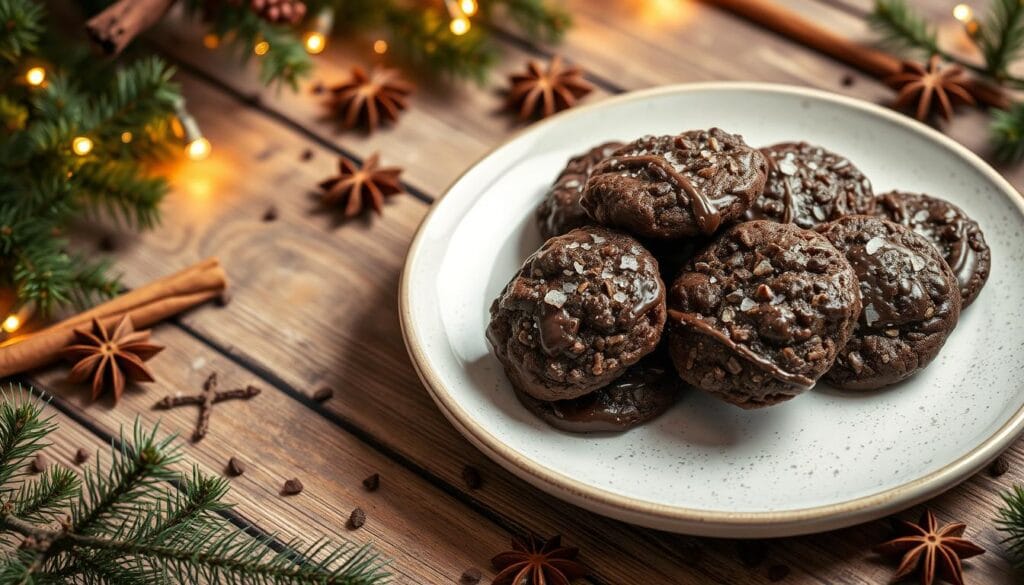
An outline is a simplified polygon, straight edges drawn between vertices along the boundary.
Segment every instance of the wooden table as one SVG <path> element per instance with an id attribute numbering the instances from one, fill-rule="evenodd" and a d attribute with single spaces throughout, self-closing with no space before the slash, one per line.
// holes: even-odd
<path id="1" fill-rule="evenodd" d="M 369 46 L 333 42 L 318 60 L 314 76 L 298 93 L 262 88 L 252 70 L 240 71 L 228 55 L 202 48 L 198 29 L 171 22 L 149 35 L 148 42 L 177 65 L 188 104 L 214 146 L 214 156 L 201 163 L 181 162 L 169 169 L 175 188 L 165 203 L 162 227 L 138 237 L 118 234 L 114 256 L 128 286 L 138 285 L 211 255 L 219 256 L 232 279 L 233 299 L 227 307 L 206 306 L 155 328 L 155 338 L 168 348 L 151 363 L 159 382 L 130 390 L 116 408 L 107 401 L 89 405 L 85 388 L 66 385 L 63 366 L 37 372 L 28 381 L 56 396 L 51 408 L 62 426 L 49 455 L 68 464 L 78 446 L 100 446 L 136 418 L 189 437 L 197 413 L 190 408 L 152 411 L 153 402 L 167 393 L 196 391 L 210 372 L 218 372 L 222 386 L 259 385 L 265 392 L 253 400 L 215 408 L 209 437 L 185 448 L 187 458 L 209 473 L 223 473 L 229 456 L 247 459 L 249 471 L 231 481 L 235 515 L 263 529 L 310 541 L 322 535 L 371 543 L 392 560 L 396 583 L 454 584 L 466 568 L 477 567 L 490 576 L 489 558 L 506 548 L 513 533 L 562 534 L 593 570 L 592 584 L 767 583 L 783 574 L 785 583 L 887 583 L 893 567 L 868 551 L 889 533 L 883 521 L 821 535 L 749 544 L 681 536 L 627 525 L 569 506 L 518 480 L 479 453 L 447 423 L 417 379 L 403 345 L 396 312 L 397 283 L 410 238 L 432 202 L 473 161 L 508 138 L 517 127 L 497 111 L 507 72 L 558 51 L 585 67 L 599 89 L 585 100 L 594 103 L 611 94 L 662 84 L 711 80 L 758 80 L 813 86 L 879 103 L 893 94 L 877 81 L 713 7 L 686 0 L 568 0 L 576 23 L 562 47 L 537 47 L 510 30 L 499 34 L 505 58 L 486 84 L 421 90 L 398 125 L 370 136 L 336 132 L 312 86 L 342 80 L 350 64 L 369 61 Z M 1011 470 L 997 479 L 983 473 L 929 504 L 944 520 L 966 521 L 969 535 L 990 551 L 968 563 L 969 584 L 1017 583 L 992 520 L 1002 490 L 1024 479 L 1024 451 L 1019 443 L 1006 454 Z M 410 195 L 393 198 L 383 217 L 334 226 L 329 218 L 312 213 L 315 185 L 335 171 L 339 154 L 360 160 L 379 150 L 385 163 L 402 166 Z M 856 38 L 871 38 L 861 17 L 871 0 L 786 0 L 797 11 Z M 968 147 L 985 152 L 985 115 L 971 111 L 945 129 Z M 952 2 L 930 1 L 927 6 L 948 23 L 943 34 L 959 33 L 948 12 Z M 349 532 L 344 523 L 354 507 L 364 508 L 369 519 L 361 530 Z M 297 476 L 306 490 L 295 496 L 279 495 L 283 481 Z M 466 465 L 479 469 L 483 486 L 471 490 L 461 476 Z M 370 494 L 360 482 L 373 472 L 381 475 L 381 489 Z M 94 250 L 100 236 L 95 231 L 78 236 L 82 249 Z M 334 397 L 321 404 L 310 397 L 324 385 L 335 389 Z M 1024 165 L 1003 170 L 1017 186 L 1024 185 Z M 277 209 L 277 220 L 263 221 L 270 206 Z"/>

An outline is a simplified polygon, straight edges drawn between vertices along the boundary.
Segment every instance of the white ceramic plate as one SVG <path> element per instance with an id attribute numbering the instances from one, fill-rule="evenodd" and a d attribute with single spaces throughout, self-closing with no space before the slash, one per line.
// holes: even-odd
<path id="1" fill-rule="evenodd" d="M 897 113 L 850 98 L 801 88 L 759 84 L 716 83 L 661 88 L 617 97 L 536 124 L 481 160 L 457 181 L 425 220 L 409 252 L 400 294 L 403 331 L 413 362 L 440 409 L 470 441 L 505 468 L 540 488 L 579 506 L 633 523 L 690 534 L 736 537 L 780 536 L 828 530 L 880 517 L 924 500 L 971 476 L 1011 443 L 1024 426 L 1024 312 L 1019 298 L 1024 287 L 1024 205 L 1019 194 L 981 159 L 942 134 Z M 554 430 L 528 412 L 518 401 L 484 338 L 489 305 L 523 260 L 542 243 L 533 219 L 534 208 L 569 156 L 602 142 L 713 126 L 743 135 L 752 146 L 802 138 L 850 157 L 872 181 L 877 193 L 894 188 L 931 193 L 952 200 L 981 224 L 993 254 L 992 275 L 980 296 L 962 315 L 960 323 L 934 364 L 907 382 L 875 393 L 841 394 L 823 385 L 783 405 L 746 412 L 694 390 L 667 414 L 643 427 L 613 436 L 574 435 Z"/>

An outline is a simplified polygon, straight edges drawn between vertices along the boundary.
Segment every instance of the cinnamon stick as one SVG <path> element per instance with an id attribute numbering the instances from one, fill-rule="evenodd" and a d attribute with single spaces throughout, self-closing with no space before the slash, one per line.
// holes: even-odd
<path id="1" fill-rule="evenodd" d="M 61 350 L 73 341 L 75 328 L 88 327 L 94 317 L 99 320 L 108 328 L 113 327 L 124 315 L 129 314 L 137 328 L 144 328 L 219 296 L 227 286 L 226 274 L 216 258 L 209 258 L 179 272 L 152 282 L 35 333 L 14 337 L 0 345 L 0 377 L 9 376 L 46 365 L 56 360 Z"/>
<path id="2" fill-rule="evenodd" d="M 173 4 L 174 0 L 119 0 L 90 19 L 86 24 L 86 31 L 96 44 L 108 55 L 115 55 L 121 52 L 137 35 L 155 25 Z"/>

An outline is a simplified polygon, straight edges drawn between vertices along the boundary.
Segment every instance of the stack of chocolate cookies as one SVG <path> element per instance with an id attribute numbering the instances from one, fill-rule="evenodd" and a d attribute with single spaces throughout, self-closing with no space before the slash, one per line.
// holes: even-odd
<path id="1" fill-rule="evenodd" d="M 961 310 L 975 299 L 989 276 L 990 253 L 978 224 L 952 203 L 928 195 L 898 191 L 875 196 L 869 180 L 847 158 L 803 141 L 753 149 L 741 137 L 716 128 L 600 145 L 571 159 L 538 208 L 537 221 L 547 241 L 525 263 L 493 303 L 487 336 L 523 404 L 553 425 L 571 431 L 621 431 L 651 419 L 668 409 L 688 385 L 746 409 L 775 405 L 810 390 L 820 378 L 843 391 L 876 390 L 908 378 L 933 360 L 957 324 Z"/>

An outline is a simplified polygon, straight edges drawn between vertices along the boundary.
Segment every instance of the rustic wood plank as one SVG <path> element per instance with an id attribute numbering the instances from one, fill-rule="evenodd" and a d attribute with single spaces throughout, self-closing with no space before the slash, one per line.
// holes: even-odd
<path id="1" fill-rule="evenodd" d="M 307 407 L 264 383 L 251 373 L 173 325 L 162 325 L 154 332 L 154 339 L 168 348 L 150 363 L 158 383 L 132 387 L 116 406 L 107 398 L 91 404 L 86 388 L 65 383 L 67 368 L 54 367 L 33 377 L 32 382 L 53 394 L 63 407 L 94 422 L 105 432 L 116 436 L 121 427 L 130 428 L 136 415 L 150 428 L 160 420 L 161 429 L 181 435 L 187 462 L 180 466 L 187 470 L 193 461 L 207 474 L 224 474 L 229 457 L 238 456 L 249 465 L 244 475 L 230 479 L 238 514 L 266 531 L 281 532 L 284 541 L 294 536 L 309 544 L 324 535 L 338 541 L 369 542 L 394 562 L 391 568 L 398 583 L 455 583 L 466 568 L 479 565 L 507 544 L 507 533 L 370 446 L 333 425 Z M 197 409 L 189 406 L 159 411 L 152 406 L 166 394 L 198 392 L 209 372 L 217 372 L 222 389 L 254 384 L 264 391 L 251 400 L 220 403 L 213 409 L 209 435 L 199 443 L 186 442 L 196 424 Z M 350 513 L 357 506 L 366 511 L 367 523 L 358 531 L 345 526 Z M 286 497 L 279 493 L 285 480 L 296 476 L 305 487 L 301 494 Z M 360 482 L 373 472 L 382 477 L 380 490 L 368 492 Z"/>

